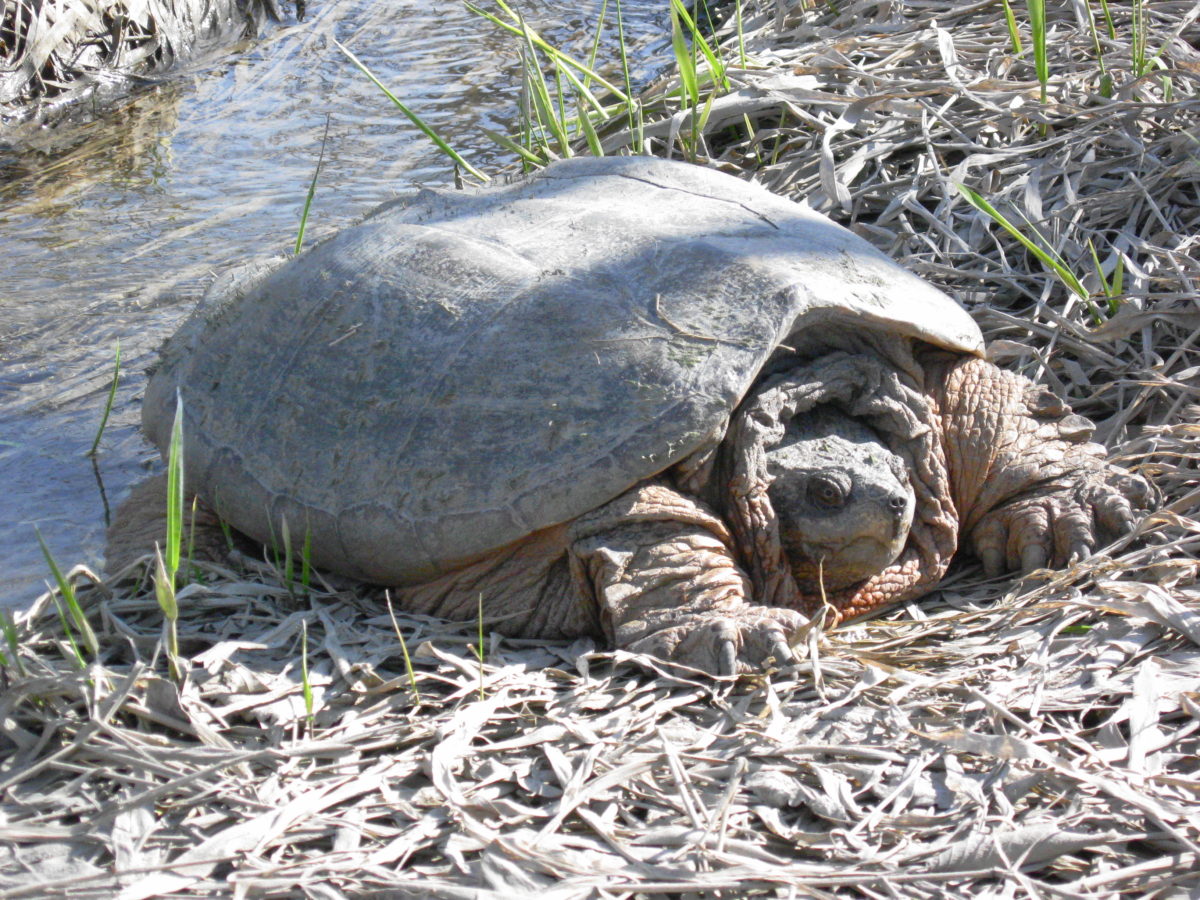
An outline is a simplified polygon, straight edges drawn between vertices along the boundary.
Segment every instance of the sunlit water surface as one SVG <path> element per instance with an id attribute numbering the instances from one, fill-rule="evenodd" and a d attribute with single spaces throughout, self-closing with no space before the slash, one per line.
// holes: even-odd
<path id="1" fill-rule="evenodd" d="M 495 170 L 511 161 L 482 134 L 482 129 L 510 130 L 518 104 L 519 62 L 517 41 L 455 3 L 315 0 L 305 21 L 275 28 L 261 39 L 222 52 L 94 122 L 31 137 L 40 150 L 0 150 L 0 607 L 26 604 L 42 590 L 49 573 L 34 535 L 37 527 L 61 565 L 101 565 L 105 522 L 130 485 L 158 462 L 136 429 L 145 374 L 157 347 L 181 322 L 212 273 L 245 257 L 289 248 L 293 243 L 328 116 L 329 137 L 306 242 L 322 237 L 414 182 L 447 184 L 453 177 L 446 160 L 334 47 L 334 37 L 351 48 L 397 94 L 478 167 Z M 601 3 L 527 0 L 521 10 L 531 23 L 564 49 L 585 54 Z M 665 3 L 625 0 L 626 31 L 642 80 L 653 74 L 646 61 L 662 60 Z M 119 338 L 124 366 L 114 408 L 95 462 L 86 456 L 101 416 Z"/>

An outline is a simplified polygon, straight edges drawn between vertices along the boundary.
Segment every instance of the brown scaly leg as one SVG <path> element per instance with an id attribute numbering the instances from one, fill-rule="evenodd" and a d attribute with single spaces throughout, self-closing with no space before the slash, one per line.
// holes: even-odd
<path id="1" fill-rule="evenodd" d="M 990 576 L 1013 570 L 1029 571 L 1049 565 L 1061 567 L 1091 554 L 1098 544 L 1134 529 L 1136 508 L 1150 508 L 1155 490 L 1144 479 L 1106 461 L 1106 448 L 1090 441 L 1092 423 L 1075 414 L 1054 394 L 1029 380 L 983 361 L 935 354 L 925 361 L 928 390 L 939 410 L 955 505 L 959 511 L 962 531 Z"/>
<path id="2" fill-rule="evenodd" d="M 618 647 L 671 660 L 715 674 L 759 671 L 770 657 L 783 664 L 793 659 L 790 647 L 808 622 L 794 610 L 762 606 L 752 602 L 750 581 L 732 558 L 732 539 L 724 524 L 705 505 L 657 482 L 638 486 L 571 525 L 570 561 L 577 592 L 599 609 L 602 628 L 609 641 Z"/>

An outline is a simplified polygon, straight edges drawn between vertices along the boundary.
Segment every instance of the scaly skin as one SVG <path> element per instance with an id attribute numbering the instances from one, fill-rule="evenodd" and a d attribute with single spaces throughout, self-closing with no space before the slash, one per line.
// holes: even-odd
<path id="1" fill-rule="evenodd" d="M 757 670 L 770 658 L 785 663 L 807 620 L 825 606 L 827 626 L 933 590 L 956 548 L 946 543 L 959 525 L 989 573 L 1063 563 L 1090 553 L 1103 536 L 1128 532 L 1134 525 L 1134 506 L 1148 506 L 1153 490 L 1144 480 L 1106 462 L 1104 448 L 1088 441 L 1089 425 L 1043 388 L 981 360 L 933 353 L 924 358 L 927 433 L 916 481 L 939 491 L 936 504 L 924 497 L 925 528 L 915 528 L 908 547 L 897 562 L 855 588 L 816 596 L 799 592 L 782 556 L 764 484 L 742 485 L 731 534 L 710 510 L 662 485 L 642 486 L 594 513 L 609 524 L 572 549 L 585 563 L 593 601 L 600 605 L 608 636 L 617 644 L 721 674 Z M 658 516 L 653 527 L 627 525 L 629 510 L 637 507 L 643 519 Z M 749 559 L 749 576 L 737 563 Z M 738 469 L 733 478 L 747 478 L 747 470 Z"/>
<path id="2" fill-rule="evenodd" d="M 1147 508 L 1154 498 L 1151 486 L 1143 479 L 1105 461 L 1106 449 L 1090 441 L 1091 425 L 1043 387 L 983 361 L 941 355 L 927 361 L 927 386 L 940 414 L 953 495 L 964 533 L 989 576 L 1012 570 L 1029 571 L 1049 565 L 1060 567 L 1091 554 L 1098 542 L 1131 531 L 1135 522 L 1134 507 Z"/>
<path id="3" fill-rule="evenodd" d="M 715 476 L 726 495 L 725 517 L 661 478 L 638 486 L 571 523 L 537 532 L 447 576 L 396 592 L 407 610 L 456 619 L 474 619 L 482 596 L 485 617 L 502 633 L 531 637 L 602 636 L 615 646 L 647 653 L 722 675 L 759 670 L 771 659 L 784 664 L 812 616 L 826 606 L 826 626 L 927 592 L 937 586 L 963 534 L 989 573 L 1064 563 L 1089 553 L 1105 535 L 1127 532 L 1134 524 L 1134 506 L 1148 506 L 1153 491 L 1144 480 L 1106 462 L 1104 448 L 1087 441 L 1091 429 L 1053 395 L 1023 378 L 976 359 L 930 351 L 922 354 L 923 383 L 914 386 L 877 358 L 834 353 L 794 375 L 767 383 L 726 438 L 730 461 Z M 768 496 L 767 451 L 784 431 L 778 423 L 821 402 L 833 402 L 893 436 L 892 450 L 907 461 L 918 508 L 907 545 L 897 561 L 856 587 L 819 596 L 801 592 L 786 559 Z M 152 547 L 164 532 L 165 479 L 155 479 L 140 486 L 119 511 L 109 538 L 109 571 Z M 197 557 L 222 557 L 225 544 L 214 518 L 202 511 L 197 528 Z"/>

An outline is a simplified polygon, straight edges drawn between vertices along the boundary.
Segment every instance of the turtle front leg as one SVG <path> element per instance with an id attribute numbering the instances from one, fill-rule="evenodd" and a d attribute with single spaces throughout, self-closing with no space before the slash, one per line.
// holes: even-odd
<path id="1" fill-rule="evenodd" d="M 780 664 L 792 661 L 792 648 L 807 620 L 796 611 L 751 603 L 751 583 L 732 557 L 732 540 L 723 522 L 699 502 L 659 483 L 640 485 L 572 524 L 569 559 L 576 588 L 595 602 L 606 637 L 617 647 L 660 657 L 720 675 L 759 671 L 772 658 Z"/>
<path id="2" fill-rule="evenodd" d="M 939 359 L 927 368 L 931 396 L 938 402 L 955 504 L 974 552 L 990 576 L 1017 569 L 1026 572 L 1049 565 L 1060 567 L 1090 555 L 1098 544 L 1134 529 L 1136 508 L 1148 508 L 1155 493 L 1146 480 L 1106 461 L 1106 448 L 1089 440 L 1093 429 L 1089 420 L 1073 414 L 1063 401 L 1042 386 L 979 359 Z"/>

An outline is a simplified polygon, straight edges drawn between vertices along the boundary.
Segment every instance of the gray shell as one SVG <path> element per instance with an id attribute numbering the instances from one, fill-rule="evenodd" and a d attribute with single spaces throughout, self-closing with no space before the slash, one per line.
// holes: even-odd
<path id="1" fill-rule="evenodd" d="M 263 541 L 279 538 L 285 517 L 295 547 L 308 529 L 316 563 L 366 580 L 400 584 L 428 579 L 542 528 L 570 520 L 720 439 L 728 417 L 779 345 L 851 329 L 879 329 L 966 353 L 981 353 L 983 340 L 972 320 L 952 299 L 895 264 L 854 235 L 808 209 L 733 177 L 683 163 L 638 157 L 570 160 L 554 164 L 532 180 L 475 192 L 420 192 L 377 208 L 367 219 L 264 274 L 221 281 L 169 345 L 146 393 L 143 425 L 165 455 L 178 391 L 183 400 L 187 482 L 235 527 Z"/>

